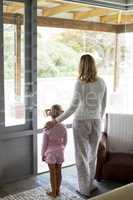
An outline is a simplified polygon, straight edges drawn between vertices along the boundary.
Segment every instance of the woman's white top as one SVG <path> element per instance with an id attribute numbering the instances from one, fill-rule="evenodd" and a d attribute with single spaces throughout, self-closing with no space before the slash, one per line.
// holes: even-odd
<path id="1" fill-rule="evenodd" d="M 75 88 L 73 98 L 69 108 L 62 114 L 58 117 L 56 119 L 57 122 L 60 122 L 64 120 L 74 113 L 75 112 L 74 120 L 75 119 L 79 120 L 94 119 L 101 119 L 103 116 L 105 111 L 106 103 L 107 92 L 106 85 L 103 79 L 98 77 L 97 81 L 93 82 L 86 83 L 82 81 L 78 80 L 77 81 L 75 85 Z"/>

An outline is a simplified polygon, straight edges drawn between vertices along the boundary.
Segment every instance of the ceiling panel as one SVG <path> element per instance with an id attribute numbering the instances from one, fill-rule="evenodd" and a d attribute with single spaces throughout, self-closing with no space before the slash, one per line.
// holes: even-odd
<path id="1" fill-rule="evenodd" d="M 100 6 L 113 8 L 117 9 L 126 10 L 130 9 L 130 4 L 132 4 L 133 6 L 133 0 L 66 0 L 64 1 L 73 2 L 71 1 L 75 2 L 79 2 L 87 4 Z"/>

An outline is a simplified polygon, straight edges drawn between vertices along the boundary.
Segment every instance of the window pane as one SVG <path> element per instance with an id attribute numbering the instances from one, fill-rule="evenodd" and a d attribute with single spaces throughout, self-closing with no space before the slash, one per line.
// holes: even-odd
<path id="1" fill-rule="evenodd" d="M 109 33 L 94 31 L 85 31 L 68 29 L 50 28 L 42 27 L 38 27 L 38 128 L 42 128 L 44 124 L 44 119 L 45 117 L 44 110 L 48 108 L 53 104 L 60 103 L 66 111 L 67 106 L 68 107 L 72 97 L 75 83 L 78 73 L 78 67 L 80 56 L 84 53 L 89 53 L 93 55 L 95 59 L 98 70 L 98 75 L 104 78 L 107 84 L 108 88 L 108 93 L 110 97 L 113 91 L 114 75 L 115 53 L 115 33 Z M 72 118 L 68 118 L 67 123 L 72 122 Z M 109 58 L 112 57 L 112 59 Z"/>
<path id="2" fill-rule="evenodd" d="M 4 1 L 4 55 L 4 75 L 5 83 L 4 81 L 5 87 L 5 125 L 7 126 L 23 124 L 25 123 L 25 112 L 24 91 L 24 78 L 25 80 L 24 74 L 25 70 L 24 61 L 24 28 L 23 24 L 24 20 L 24 5 L 23 3 L 19 3 L 7 1 Z"/>
<path id="3" fill-rule="evenodd" d="M 132 114 L 133 112 L 133 95 L 131 91 L 132 91 L 133 79 L 132 80 L 133 68 L 133 54 L 132 49 L 133 37 L 133 33 L 131 32 L 125 32 L 120 34 L 119 33 L 118 42 L 118 58 L 117 64 L 118 62 L 117 75 L 117 86 L 116 90 L 112 95 L 112 96 L 110 99 L 110 105 L 112 112 L 117 113 L 123 113 Z"/>

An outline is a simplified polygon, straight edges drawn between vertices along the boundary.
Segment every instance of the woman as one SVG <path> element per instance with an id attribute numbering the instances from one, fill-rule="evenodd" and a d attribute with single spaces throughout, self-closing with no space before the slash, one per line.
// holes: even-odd
<path id="1" fill-rule="evenodd" d="M 106 105 L 106 87 L 105 82 L 101 78 L 97 76 L 97 72 L 94 59 L 91 55 L 87 54 L 81 57 L 79 67 L 79 76 L 77 81 L 75 87 L 73 98 L 70 106 L 67 111 L 66 111 L 54 120 L 47 123 L 45 127 L 49 128 L 53 127 L 56 123 L 63 121 L 75 112 L 75 115 L 73 123 L 73 128 L 75 148 L 75 153 L 77 170 L 78 174 L 79 192 L 82 195 L 89 196 L 91 191 L 93 188 L 93 184 L 95 173 L 96 162 L 97 154 L 97 149 L 99 141 L 100 134 L 101 120 L 104 114 L 105 109 Z"/>

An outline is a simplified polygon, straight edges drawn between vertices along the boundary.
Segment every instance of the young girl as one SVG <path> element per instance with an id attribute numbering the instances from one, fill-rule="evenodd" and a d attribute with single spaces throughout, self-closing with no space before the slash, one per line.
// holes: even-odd
<path id="1" fill-rule="evenodd" d="M 47 192 L 47 194 L 53 197 L 60 195 L 60 188 L 62 176 L 61 173 L 61 167 L 64 160 L 64 149 L 67 143 L 67 133 L 65 128 L 62 123 L 58 123 L 52 128 L 48 130 L 44 130 L 43 142 L 42 147 L 42 160 L 46 162 L 48 165 L 50 172 L 50 179 L 52 191 L 51 192 Z M 60 105 L 53 105 L 50 110 L 46 110 L 46 115 L 50 115 L 51 116 L 53 120 L 60 115 L 63 111 Z"/>

